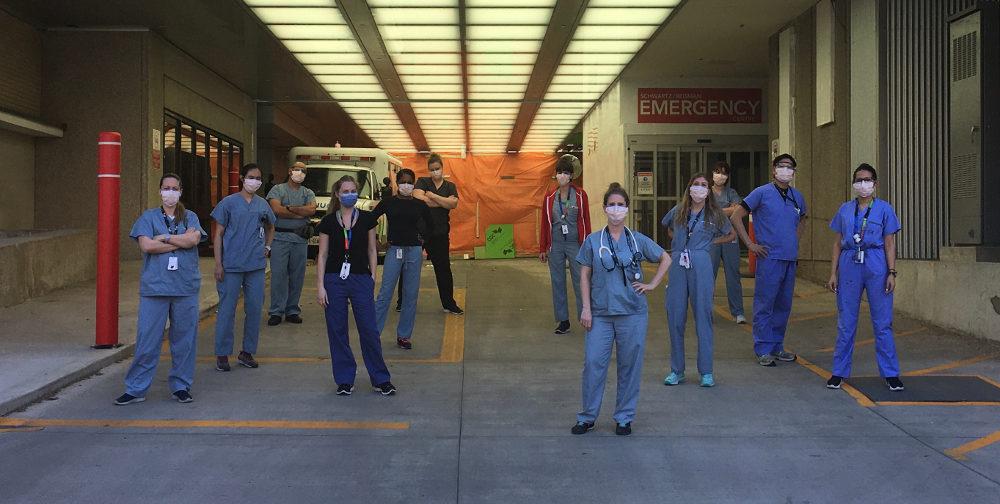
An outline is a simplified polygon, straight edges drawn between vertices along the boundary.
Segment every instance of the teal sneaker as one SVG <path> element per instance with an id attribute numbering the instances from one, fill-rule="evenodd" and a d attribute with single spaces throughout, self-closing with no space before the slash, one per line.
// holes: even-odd
<path id="1" fill-rule="evenodd" d="M 714 387 L 715 385 L 714 378 L 712 373 L 708 373 L 703 375 L 702 376 L 700 387 Z"/>
<path id="2" fill-rule="evenodd" d="M 669 386 L 674 386 L 679 384 L 685 381 L 685 377 L 683 373 L 678 374 L 672 371 L 664 380 L 664 385 Z"/>

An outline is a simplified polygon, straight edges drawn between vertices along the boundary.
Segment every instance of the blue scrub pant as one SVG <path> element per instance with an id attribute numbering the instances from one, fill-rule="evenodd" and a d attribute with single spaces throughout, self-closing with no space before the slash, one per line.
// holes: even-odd
<path id="1" fill-rule="evenodd" d="M 285 241 L 273 240 L 270 256 L 271 277 L 270 282 L 270 302 L 269 315 L 294 315 L 301 314 L 300 299 L 304 281 L 306 266 L 308 247 L 307 243 L 296 243 Z"/>
<path id="2" fill-rule="evenodd" d="M 837 300 L 838 312 L 838 333 L 833 361 L 833 374 L 842 377 L 849 377 L 851 373 L 854 344 L 857 329 L 862 291 L 866 292 L 869 304 L 875 341 L 876 355 L 881 377 L 898 377 L 900 373 L 898 360 L 895 347 L 892 324 L 893 318 L 893 293 L 885 293 L 885 285 L 888 273 L 884 254 L 881 249 L 869 249 L 866 253 L 865 264 L 856 264 L 853 260 L 856 250 L 844 250 L 839 259 Z"/>
<path id="3" fill-rule="evenodd" d="M 587 332 L 585 343 L 585 357 L 582 378 L 582 409 L 577 416 L 578 422 L 594 423 L 600 412 L 613 345 L 617 345 L 617 388 L 616 407 L 613 419 L 620 424 L 631 422 L 634 418 L 639 395 L 648 318 L 648 313 L 614 316 L 594 316 L 591 330 Z"/>
<path id="4" fill-rule="evenodd" d="M 350 274 L 346 280 L 340 278 L 339 274 L 324 274 L 324 286 L 327 292 L 328 302 L 325 312 L 333 375 L 337 384 L 354 384 L 358 364 L 350 347 L 347 309 L 349 301 L 354 314 L 355 322 L 358 331 L 363 360 L 368 371 L 372 386 L 390 381 L 390 375 L 383 358 L 381 344 L 376 326 L 374 303 L 373 301 L 374 281 L 369 274 Z"/>
<path id="5" fill-rule="evenodd" d="M 215 352 L 217 356 L 227 356 L 233 353 L 234 337 L 234 329 L 236 306 L 242 289 L 244 296 L 244 333 L 242 343 L 242 350 L 251 354 L 256 354 L 258 344 L 264 295 L 265 269 L 243 272 L 225 272 L 220 290 L 220 299 L 215 328 Z"/>
<path id="6" fill-rule="evenodd" d="M 167 296 L 141 296 L 138 310 L 137 333 L 134 358 L 125 376 L 126 393 L 136 397 L 144 397 L 152 382 L 161 352 L 161 345 L 168 318 L 170 322 L 168 334 L 171 354 L 171 368 L 168 379 L 168 384 L 172 393 L 181 390 L 190 390 L 193 380 L 196 357 L 196 342 L 200 311 L 198 294 L 175 297 Z"/>
<path id="7" fill-rule="evenodd" d="M 797 266 L 797 262 L 758 257 L 756 265 L 756 276 L 754 300 L 753 306 L 754 310 L 753 326 L 754 348 L 756 355 L 775 354 L 784 350 L 783 343 L 791 310 Z"/>
<path id="8" fill-rule="evenodd" d="M 692 267 L 687 269 L 679 265 L 679 253 L 675 253 L 668 275 L 669 282 L 666 297 L 666 304 L 671 352 L 671 371 L 684 374 L 685 368 L 684 339 L 689 299 L 693 311 L 698 341 L 698 353 L 697 366 L 700 374 L 713 373 L 713 343 L 714 339 L 713 324 L 714 292 L 715 284 L 711 257 L 707 251 L 690 251 Z"/>
<path id="9" fill-rule="evenodd" d="M 579 251 L 580 246 L 576 239 L 566 240 L 562 234 L 553 233 L 552 244 L 548 257 L 548 264 L 550 273 L 554 314 L 557 322 L 569 320 L 567 287 L 566 282 L 566 263 L 569 262 L 569 269 L 576 301 L 576 312 L 578 321 L 582 310 L 580 283 L 580 265 L 575 259 Z"/>
<path id="10" fill-rule="evenodd" d="M 734 318 L 745 314 L 744 308 L 740 269 L 740 251 L 738 243 L 725 243 L 720 245 L 712 246 L 711 255 L 713 270 L 713 278 L 717 278 L 720 262 L 723 266 L 726 282 L 728 303 L 730 312 Z"/>
<path id="11" fill-rule="evenodd" d="M 421 267 L 423 256 L 421 246 L 390 246 L 386 253 L 381 283 L 376 304 L 377 333 L 381 334 L 386 324 L 389 308 L 398 281 L 402 278 L 403 291 L 402 300 L 402 309 L 397 325 L 397 338 L 406 339 L 411 338 L 415 323 L 416 310 L 419 292 Z M 401 249 L 403 258 L 398 260 L 397 255 Z"/>

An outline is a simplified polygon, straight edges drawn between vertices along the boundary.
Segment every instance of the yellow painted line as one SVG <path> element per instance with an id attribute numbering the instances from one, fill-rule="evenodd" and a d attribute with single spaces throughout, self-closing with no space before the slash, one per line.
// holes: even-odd
<path id="1" fill-rule="evenodd" d="M 112 419 L 60 419 L 38 418 L 0 418 L 0 426 L 17 427 L 80 427 L 103 428 L 147 428 L 170 429 L 207 428 L 307 430 L 409 430 L 409 422 L 340 421 L 302 421 L 280 420 L 186 420 L 166 419 L 150 420 L 134 419 L 130 420 Z"/>
<path id="2" fill-rule="evenodd" d="M 723 318 L 730 321 L 735 321 L 735 320 L 728 311 L 728 308 L 718 305 L 714 305 L 714 312 Z"/>
<path id="3" fill-rule="evenodd" d="M 1000 442 L 1000 431 L 996 431 L 991 434 L 962 445 L 958 447 L 944 451 L 946 454 L 951 457 L 958 460 L 964 460 L 967 458 L 967 454 L 995 443 Z"/>
<path id="4" fill-rule="evenodd" d="M 444 335 L 442 343 L 442 348 L 439 357 L 439 361 L 443 363 L 456 363 L 461 362 L 464 358 L 465 316 L 457 316 L 448 314 L 446 318 Z M 466 289 L 455 289 L 454 293 L 454 297 L 459 306 L 466 306 Z"/>
<path id="5" fill-rule="evenodd" d="M 927 327 L 921 327 L 894 334 L 894 339 L 904 337 L 924 331 Z M 874 344 L 876 340 L 873 338 L 861 340 L 855 342 L 855 348 L 867 346 Z M 835 351 L 835 346 L 819 349 L 818 352 L 827 353 Z"/>
<path id="6" fill-rule="evenodd" d="M 828 312 L 806 315 L 799 317 L 789 319 L 789 323 L 794 323 L 826 318 L 837 315 L 836 311 L 832 312 Z"/>
<path id="7" fill-rule="evenodd" d="M 840 388 L 847 393 L 858 402 L 858 404 L 864 407 L 873 407 L 877 405 L 869 398 L 845 381 Z M 831 377 L 831 373 L 807 360 L 799 355 L 796 362 L 826 380 Z"/>
<path id="8" fill-rule="evenodd" d="M 903 376 L 920 376 L 932 374 L 936 372 L 966 366 L 993 358 L 993 355 L 983 355 L 975 357 L 952 362 L 936 366 L 908 372 L 903 374 Z"/>
<path id="9" fill-rule="evenodd" d="M 824 294 L 834 294 L 830 291 L 823 289 L 825 290 L 819 290 L 811 292 L 808 292 L 800 294 L 793 294 L 794 298 L 804 299 L 818 296 Z"/>
<path id="10" fill-rule="evenodd" d="M 1000 402 L 983 401 L 937 402 L 933 402 L 929 401 L 925 402 L 905 401 L 880 401 L 876 404 L 880 406 L 1000 406 Z"/>
<path id="11" fill-rule="evenodd" d="M 1000 388 L 1000 382 L 997 381 L 989 377 L 981 375 L 976 375 L 977 377 L 998 388 Z"/>

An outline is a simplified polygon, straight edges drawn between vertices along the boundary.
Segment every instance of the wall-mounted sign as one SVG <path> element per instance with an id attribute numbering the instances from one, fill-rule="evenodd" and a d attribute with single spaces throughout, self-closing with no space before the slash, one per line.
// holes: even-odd
<path id="1" fill-rule="evenodd" d="M 762 91 L 758 89 L 722 88 L 638 88 L 638 123 L 762 123 Z"/>
<path id="2" fill-rule="evenodd" d="M 152 161 L 153 169 L 159 170 L 161 166 L 161 155 L 162 151 L 161 146 L 161 131 L 154 128 L 152 131 Z"/>
<path id="3" fill-rule="evenodd" d="M 636 194 L 639 196 L 654 196 L 653 172 L 636 172 Z"/>

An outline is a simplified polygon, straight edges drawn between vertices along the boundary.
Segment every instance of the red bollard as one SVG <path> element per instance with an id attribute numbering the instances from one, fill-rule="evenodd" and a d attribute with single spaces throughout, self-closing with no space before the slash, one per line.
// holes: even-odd
<path id="1" fill-rule="evenodd" d="M 98 161 L 97 262 L 96 303 L 96 324 L 95 349 L 105 349 L 120 346 L 118 342 L 119 292 L 119 239 L 121 136 L 118 132 L 100 132 L 98 144 Z"/>
<path id="2" fill-rule="evenodd" d="M 748 261 L 750 273 L 755 276 L 756 268 L 756 254 L 749 250 L 748 255 Z M 756 243 L 753 224 L 753 219 L 751 214 L 749 220 L 748 234 L 752 243 Z"/>

